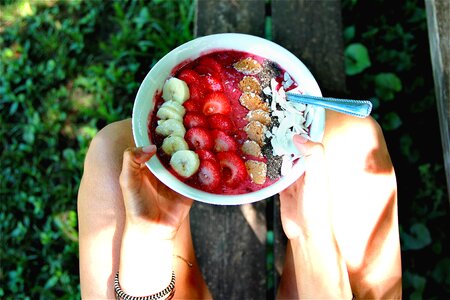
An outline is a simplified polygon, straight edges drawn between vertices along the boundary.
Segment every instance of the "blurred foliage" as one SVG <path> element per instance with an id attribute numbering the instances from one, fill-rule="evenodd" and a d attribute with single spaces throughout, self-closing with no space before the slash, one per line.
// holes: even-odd
<path id="1" fill-rule="evenodd" d="M 405 299 L 450 299 L 450 293 L 450 238 L 448 229 L 449 197 L 446 187 L 441 140 L 436 138 L 439 134 L 439 128 L 431 66 L 424 2 L 419 0 L 392 1 L 376 0 L 343 0 L 344 37 L 346 45 L 346 60 L 349 52 L 353 53 L 354 64 L 366 67 L 355 70 L 353 65 L 347 66 L 348 86 L 352 97 L 372 98 L 375 107 L 373 115 L 382 126 L 396 172 L 398 185 L 400 234 L 402 247 L 403 293 Z M 358 44 L 360 49 L 355 53 L 354 46 Z M 367 57 L 363 48 L 367 49 Z"/>
<path id="2" fill-rule="evenodd" d="M 0 6 L 0 121 L 1 147 L 0 260 L 0 299 L 79 299 L 78 250 L 76 199 L 84 158 L 89 142 L 99 129 L 108 123 L 131 116 L 132 103 L 139 84 L 155 62 L 174 47 L 192 38 L 193 4 L 189 1 L 44 1 L 2 0 Z"/>
<path id="3" fill-rule="evenodd" d="M 0 0 L 0 139 L 2 144 L 0 186 L 0 299 L 78 299 L 79 291 L 76 197 L 85 155 L 90 141 L 100 128 L 111 122 L 130 116 L 134 97 L 141 81 L 155 62 L 171 49 L 192 38 L 193 0 L 113 1 Z M 450 298 L 450 278 L 449 237 L 447 221 L 449 211 L 440 141 L 432 138 L 439 132 L 429 54 L 424 3 L 418 0 L 343 0 L 345 51 L 349 90 L 354 98 L 372 98 L 375 105 L 374 116 L 382 125 L 397 174 L 399 190 L 399 212 L 402 247 L 404 294 L 406 299 L 437 299 Z M 274 260 L 268 257 L 268 265 Z"/>

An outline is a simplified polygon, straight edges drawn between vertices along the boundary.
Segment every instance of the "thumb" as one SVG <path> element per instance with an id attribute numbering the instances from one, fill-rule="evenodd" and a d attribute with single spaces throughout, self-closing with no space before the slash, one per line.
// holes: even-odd
<path id="1" fill-rule="evenodd" d="M 124 151 L 123 158 L 122 169 L 120 177 L 120 183 L 123 187 L 127 187 L 129 188 L 133 186 L 133 183 L 138 183 L 141 178 L 141 168 L 142 164 L 149 160 L 156 152 L 156 146 L 150 144 L 150 146 L 135 148 L 137 147 L 132 147 L 128 148 Z"/>
<path id="2" fill-rule="evenodd" d="M 326 179 L 324 149 L 323 144 L 314 142 L 302 136 L 298 135 L 294 135 L 293 140 L 294 144 L 300 152 L 305 158 L 305 184 L 317 186 L 319 188 L 323 188 L 323 184 Z"/>

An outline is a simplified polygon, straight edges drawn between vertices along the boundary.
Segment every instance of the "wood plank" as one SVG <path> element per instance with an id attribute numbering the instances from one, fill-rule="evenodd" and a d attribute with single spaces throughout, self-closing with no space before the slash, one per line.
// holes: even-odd
<path id="1" fill-rule="evenodd" d="M 265 211 L 273 224 L 275 269 L 278 271 L 274 273 L 275 294 L 284 257 L 286 239 L 282 230 L 279 212 L 279 200 L 277 196 L 273 201 L 263 201 L 249 206 L 239 207 L 224 207 L 195 203 L 191 213 L 191 222 L 194 244 L 204 275 L 215 299 L 273 299 L 276 295 L 266 294 L 266 271 L 265 267 L 266 257 L 264 239 L 266 229 Z M 324 94 L 329 93 L 335 96 L 345 92 L 345 81 L 340 1 L 271 0 L 271 7 L 274 41 L 288 49 L 300 58 L 311 70 L 318 81 Z M 264 26 L 265 0 L 198 0 L 195 27 L 196 37 L 221 32 L 238 32 L 264 36 L 265 30 Z M 295 20 L 295 26 L 287 20 Z"/>
<path id="2" fill-rule="evenodd" d="M 286 250 L 287 237 L 284 233 L 282 226 L 281 220 L 279 194 L 274 198 L 273 209 L 273 227 L 272 227 L 274 238 L 274 269 L 275 271 L 273 275 L 274 277 L 274 293 L 275 293 L 274 297 L 275 299 L 278 289 L 278 287 L 283 268 Z"/>
<path id="3" fill-rule="evenodd" d="M 243 206 L 216 206 L 196 202 L 191 210 L 191 227 L 195 249 L 205 279 L 215 299 L 266 299 L 266 249 L 265 245 L 266 221 L 265 217 L 266 201 L 262 201 L 254 204 Z M 196 36 L 202 36 L 216 33 L 229 32 L 246 33 L 259 36 L 264 36 L 265 0 L 217 0 L 213 1 L 205 0 L 197 0 L 196 20 L 194 31 Z"/>
<path id="4" fill-rule="evenodd" d="M 265 28 L 265 0 L 198 0 L 197 5 L 196 16 L 194 28 L 194 32 L 196 36 L 202 36 L 217 33 L 233 32 L 244 33 L 260 36 L 264 36 Z"/>
<path id="5" fill-rule="evenodd" d="M 201 268 L 202 272 L 213 295 L 214 299 L 266 299 L 266 281 L 265 262 L 266 258 L 265 243 L 265 210 L 266 202 L 262 201 L 254 204 L 245 206 L 217 206 L 195 202 L 190 215 L 194 246 Z M 243 207 L 247 210 L 243 212 Z"/>
<path id="6" fill-rule="evenodd" d="M 343 48 L 341 4 L 340 0 L 272 0 L 272 14 L 273 40 L 286 48 L 300 58 L 304 64 L 308 67 L 318 82 L 324 95 L 335 96 L 343 94 L 346 90 Z"/>
<path id="7" fill-rule="evenodd" d="M 447 182 L 447 190 L 450 195 L 450 99 L 450 10 L 450 1 L 446 0 L 425 0 L 426 7 L 427 19 L 429 40 L 434 79 L 435 89 L 440 128 Z"/>

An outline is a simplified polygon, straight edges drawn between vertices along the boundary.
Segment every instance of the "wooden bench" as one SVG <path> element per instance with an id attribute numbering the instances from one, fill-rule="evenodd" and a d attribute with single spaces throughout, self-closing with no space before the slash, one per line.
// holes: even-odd
<path id="1" fill-rule="evenodd" d="M 425 0 L 427 16 L 428 30 L 431 58 L 433 69 L 437 105 L 440 127 L 447 183 L 447 191 L 450 196 L 450 1 L 446 0 Z"/>
<path id="2" fill-rule="evenodd" d="M 277 197 L 244 206 L 221 206 L 207 205 L 196 202 L 191 211 L 191 224 L 195 249 L 205 278 L 215 299 L 274 299 L 282 266 L 285 248 L 285 238 L 282 231 L 279 213 L 279 202 Z M 268 2 L 264 0 L 197 0 L 195 28 L 195 36 L 202 36 L 216 33 L 231 32 L 246 33 L 263 37 L 272 37 L 273 41 L 283 46 L 300 58 L 313 73 L 324 95 L 337 96 L 345 93 L 345 80 L 340 0 L 317 1 L 299 0 L 273 0 Z M 273 232 L 273 244 L 267 238 L 268 232 Z"/>

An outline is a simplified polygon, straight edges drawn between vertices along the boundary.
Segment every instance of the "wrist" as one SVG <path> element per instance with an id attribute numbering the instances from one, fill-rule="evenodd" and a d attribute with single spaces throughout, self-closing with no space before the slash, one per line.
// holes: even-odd
<path id="1" fill-rule="evenodd" d="M 341 254 L 336 240 L 331 230 L 329 231 L 324 231 L 322 235 L 310 235 L 308 236 L 302 235 L 290 240 L 290 246 L 292 250 L 294 265 L 302 270 L 301 275 L 296 278 L 300 298 L 326 298 L 351 299 L 351 291 L 345 261 Z"/>
<path id="2" fill-rule="evenodd" d="M 125 293 L 132 295 L 149 295 L 161 291 L 169 284 L 173 268 L 172 264 L 174 243 L 172 239 L 168 239 L 161 237 L 160 233 L 150 226 L 142 226 L 142 224 L 137 224 L 131 225 L 127 223 L 123 232 L 120 259 L 119 275 L 121 287 Z"/>
<path id="3" fill-rule="evenodd" d="M 143 218 L 131 217 L 127 216 L 125 221 L 124 234 L 128 232 L 135 234 L 141 235 L 145 235 L 147 239 L 151 239 L 157 241 L 173 241 L 179 228 L 175 228 L 166 224 L 161 224 L 152 220 L 147 218 Z"/>
<path id="4" fill-rule="evenodd" d="M 287 236 L 289 240 L 299 239 L 306 240 L 311 240 L 315 241 L 333 238 L 334 234 L 333 232 L 332 225 L 328 219 L 324 218 L 317 218 L 311 219 L 303 218 L 299 218 L 300 220 L 296 223 L 291 222 L 289 223 L 287 222 L 283 223 L 283 227 Z"/>
<path id="5" fill-rule="evenodd" d="M 335 237 L 331 225 L 327 222 L 321 223 L 313 222 L 313 224 L 309 223 L 304 226 L 300 226 L 296 235 L 289 239 L 291 243 L 296 244 L 301 244 L 303 245 L 308 244 L 313 246 L 322 247 L 329 247 L 330 245 L 334 245 L 335 241 Z"/>

